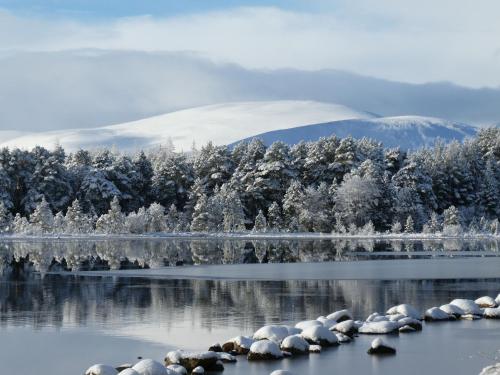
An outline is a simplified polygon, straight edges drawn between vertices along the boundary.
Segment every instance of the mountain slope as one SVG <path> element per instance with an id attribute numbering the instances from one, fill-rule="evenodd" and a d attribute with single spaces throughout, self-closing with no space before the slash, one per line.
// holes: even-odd
<path id="1" fill-rule="evenodd" d="M 279 140 L 291 144 L 295 144 L 301 141 L 314 141 L 322 137 L 326 137 L 334 134 L 341 138 L 349 136 L 356 138 L 371 138 L 381 142 L 387 147 L 400 147 L 404 149 L 412 149 L 431 145 L 438 139 L 448 142 L 454 140 L 461 141 L 476 134 L 477 128 L 473 126 L 430 117 L 412 116 L 401 116 L 397 117 L 391 117 L 368 119 L 354 119 L 309 125 L 288 129 L 272 131 L 260 134 L 255 137 L 250 137 L 241 141 L 248 140 L 252 138 L 261 138 L 267 145 Z"/>
<path id="2" fill-rule="evenodd" d="M 210 141 L 220 145 L 230 143 L 265 132 L 292 128 L 308 124 L 357 118 L 362 119 L 375 118 L 373 114 L 352 109 L 341 105 L 309 101 L 258 101 L 230 103 L 191 108 L 141 120 L 122 124 L 89 129 L 73 129 L 40 133 L 31 133 L 3 142 L 0 147 L 8 147 L 31 148 L 37 145 L 51 148 L 58 143 L 69 151 L 81 148 L 117 147 L 122 150 L 133 150 L 165 144 L 171 140 L 177 150 L 190 150 L 194 141 L 199 147 Z"/>

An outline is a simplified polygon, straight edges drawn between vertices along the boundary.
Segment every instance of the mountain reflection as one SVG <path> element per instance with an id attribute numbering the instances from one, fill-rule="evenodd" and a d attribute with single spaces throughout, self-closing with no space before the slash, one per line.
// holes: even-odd
<path id="1" fill-rule="evenodd" d="M 260 240 L 225 239 L 153 239 L 99 240 L 70 240 L 44 240 L 30 241 L 12 240 L 0 242 L 0 272 L 7 273 L 23 270 L 32 270 L 40 272 L 120 269 L 135 268 L 154 268 L 187 264 L 227 264 L 316 262 L 357 260 L 375 258 L 393 259 L 400 258 L 449 256 L 464 255 L 468 256 L 499 255 L 500 242 L 496 240 L 466 241 L 462 239 L 414 241 L 404 241 L 400 240 L 384 241 L 369 239 L 341 239 L 309 240 L 305 239 L 281 240 L 276 239 Z"/>

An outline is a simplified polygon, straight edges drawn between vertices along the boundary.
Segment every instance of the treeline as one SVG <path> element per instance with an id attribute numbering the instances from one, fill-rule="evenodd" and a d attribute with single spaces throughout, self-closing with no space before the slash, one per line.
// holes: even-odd
<path id="1" fill-rule="evenodd" d="M 387 232 L 418 232 L 456 234 L 466 231 L 498 234 L 500 210 L 500 128 L 482 129 L 475 138 L 461 143 L 436 143 L 434 147 L 408 152 L 397 149 L 386 149 L 374 140 L 330 137 L 313 142 L 304 142 L 290 147 L 279 141 L 267 147 L 258 139 L 231 148 L 209 144 L 189 154 L 175 152 L 170 146 L 131 156 L 106 150 L 90 152 L 83 149 L 67 155 L 60 146 L 51 151 L 39 146 L 31 151 L 0 149 L 0 231 L 7 233 L 141 233 L 165 231 L 169 232 L 266 231 L 360 233 Z"/>

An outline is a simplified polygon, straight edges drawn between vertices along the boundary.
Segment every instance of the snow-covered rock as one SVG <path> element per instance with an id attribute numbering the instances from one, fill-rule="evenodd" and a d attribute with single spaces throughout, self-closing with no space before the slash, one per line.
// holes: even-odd
<path id="1" fill-rule="evenodd" d="M 482 311 L 481 309 L 474 301 L 466 299 L 455 299 L 449 303 L 453 305 L 457 306 L 463 310 L 465 314 L 482 315 Z"/>
<path id="2" fill-rule="evenodd" d="M 322 349 L 323 348 L 319 345 L 310 345 L 309 348 L 309 353 L 320 353 Z"/>
<path id="3" fill-rule="evenodd" d="M 399 314 L 416 319 L 422 319 L 422 313 L 412 306 L 408 304 L 400 304 L 389 309 L 386 313 L 386 314 L 390 315 Z"/>
<path id="4" fill-rule="evenodd" d="M 418 331 L 422 330 L 422 324 L 420 320 L 414 318 L 408 317 L 401 319 L 397 322 L 400 326 L 401 327 L 405 326 L 409 326 Z"/>
<path id="5" fill-rule="evenodd" d="M 167 370 L 173 375 L 187 375 L 188 372 L 187 371 L 183 366 L 176 364 L 172 364 L 174 365 L 169 365 L 167 366 Z"/>
<path id="6" fill-rule="evenodd" d="M 237 361 L 236 357 L 228 353 L 222 352 L 217 352 L 217 359 L 224 363 L 233 363 Z"/>
<path id="7" fill-rule="evenodd" d="M 499 306 L 500 304 L 500 292 L 495 299 L 495 301 Z"/>
<path id="8" fill-rule="evenodd" d="M 465 314 L 461 316 L 460 319 L 465 320 L 477 320 L 482 319 L 483 316 L 482 315 L 470 314 Z"/>
<path id="9" fill-rule="evenodd" d="M 306 320 L 304 321 L 298 322 L 295 326 L 295 328 L 299 329 L 302 331 L 310 327 L 317 326 L 323 326 L 323 323 L 317 320 Z"/>
<path id="10" fill-rule="evenodd" d="M 190 352 L 179 350 L 168 352 L 165 358 L 165 364 L 168 365 L 176 364 L 180 365 L 184 367 L 189 371 L 191 371 L 195 368 L 200 366 L 209 371 L 219 371 L 220 367 L 217 363 L 219 359 L 218 353 L 210 351 L 200 352 Z"/>
<path id="11" fill-rule="evenodd" d="M 407 316 L 402 314 L 396 313 L 396 314 L 389 315 L 391 314 L 386 315 L 389 321 L 398 321 L 402 319 L 407 317 Z"/>
<path id="12" fill-rule="evenodd" d="M 479 375 L 500 375 L 500 363 L 497 363 L 497 364 L 490 366 L 484 368 Z"/>
<path id="13" fill-rule="evenodd" d="M 286 326 L 274 325 L 268 325 L 259 329 L 254 333 L 253 338 L 255 340 L 271 340 L 280 343 L 285 337 L 289 336 L 289 331 Z"/>
<path id="14" fill-rule="evenodd" d="M 451 316 L 456 317 L 454 318 L 459 318 L 460 316 L 465 314 L 465 312 L 463 309 L 456 305 L 449 304 L 445 304 L 445 305 L 440 306 L 441 311 L 442 310 Z"/>
<path id="15" fill-rule="evenodd" d="M 336 332 L 335 334 L 337 337 L 339 343 L 346 343 L 352 341 L 352 337 L 349 336 L 339 332 Z"/>
<path id="16" fill-rule="evenodd" d="M 193 374 L 200 375 L 205 373 L 205 369 L 203 367 L 199 366 L 197 366 L 197 367 L 193 369 L 191 373 Z"/>
<path id="17" fill-rule="evenodd" d="M 372 341 L 371 346 L 368 351 L 368 354 L 394 354 L 396 353 L 396 349 L 391 346 L 390 346 L 384 342 L 381 338 L 376 338 L 376 339 Z"/>
<path id="18" fill-rule="evenodd" d="M 500 307 L 495 307 L 497 308 L 485 308 L 484 311 L 484 318 L 491 319 L 500 319 Z"/>
<path id="19" fill-rule="evenodd" d="M 250 349 L 251 345 L 254 343 L 254 339 L 250 337 L 246 336 L 238 336 L 231 339 L 224 343 L 222 347 L 224 352 L 234 352 L 238 354 L 247 354 Z"/>
<path id="20" fill-rule="evenodd" d="M 108 365 L 100 364 L 95 364 L 86 370 L 85 375 L 117 375 L 118 371 L 113 367 Z"/>
<path id="21" fill-rule="evenodd" d="M 281 370 L 276 370 L 271 373 L 270 375 L 293 375 L 293 373 L 287 370 L 283 370 L 279 369 Z"/>
<path id="22" fill-rule="evenodd" d="M 288 336 L 292 335 L 299 334 L 301 333 L 302 329 L 291 326 L 285 325 L 283 326 L 286 327 L 288 331 Z"/>
<path id="23" fill-rule="evenodd" d="M 212 345 L 211 345 L 208 350 L 209 351 L 218 352 L 222 352 L 223 350 L 221 345 L 219 344 L 221 343 L 216 343 Z"/>
<path id="24" fill-rule="evenodd" d="M 427 321 L 441 321 L 450 320 L 450 314 L 449 314 L 443 310 L 437 307 L 433 307 L 425 311 L 424 318 Z"/>
<path id="25" fill-rule="evenodd" d="M 131 368 L 141 375 L 168 375 L 168 372 L 165 366 L 158 362 L 151 359 L 143 359 Z"/>
<path id="26" fill-rule="evenodd" d="M 362 334 L 386 334 L 398 332 L 400 325 L 398 322 L 384 321 L 379 321 L 377 322 L 367 322 L 360 327 L 359 326 L 358 332 Z"/>
<path id="27" fill-rule="evenodd" d="M 269 340 L 260 340 L 255 342 L 251 345 L 250 350 L 248 354 L 248 360 L 268 360 L 279 359 L 283 357 L 283 354 L 276 342 Z"/>
<path id="28" fill-rule="evenodd" d="M 350 336 L 354 335 L 354 333 L 356 333 L 358 329 L 354 321 L 352 320 L 347 320 L 339 323 L 338 323 L 332 327 L 332 330 Z"/>
<path id="29" fill-rule="evenodd" d="M 411 326 L 409 325 L 405 325 L 401 327 L 400 327 L 398 331 L 401 333 L 408 333 L 417 332 L 417 330 Z"/>
<path id="30" fill-rule="evenodd" d="M 125 363 L 123 364 L 122 364 L 116 367 L 116 369 L 119 373 L 120 372 L 126 369 L 134 367 L 132 366 L 134 365 L 129 363 Z"/>
<path id="31" fill-rule="evenodd" d="M 366 322 L 376 322 L 389 321 L 389 319 L 387 316 L 379 314 L 379 313 L 376 312 L 371 314 L 367 317 Z"/>
<path id="32" fill-rule="evenodd" d="M 333 319 L 329 319 L 323 316 L 321 316 L 317 318 L 317 321 L 321 322 L 322 324 L 325 328 L 330 329 L 336 324 L 337 324 L 337 321 Z"/>
<path id="33" fill-rule="evenodd" d="M 492 308 L 497 306 L 497 304 L 493 298 L 488 296 L 484 296 L 479 298 L 474 301 L 479 307 L 484 308 Z"/>
<path id="34" fill-rule="evenodd" d="M 325 346 L 330 346 L 338 344 L 338 340 L 336 335 L 326 328 L 322 326 L 314 326 L 306 329 L 302 331 L 301 335 L 309 344 Z"/>
<path id="35" fill-rule="evenodd" d="M 302 336 L 298 335 L 287 336 L 282 342 L 281 345 L 281 350 L 284 351 L 289 352 L 293 354 L 301 354 L 309 352 L 309 344 Z"/>
<path id="36" fill-rule="evenodd" d="M 139 375 L 139 373 L 135 370 L 132 368 L 127 368 L 118 373 L 120 374 L 118 375 Z"/>
<path id="37" fill-rule="evenodd" d="M 338 311 L 337 311 L 330 314 L 326 317 L 327 319 L 332 320 L 337 322 L 341 322 L 345 320 L 351 320 L 353 319 L 352 315 L 350 311 L 346 309 Z"/>

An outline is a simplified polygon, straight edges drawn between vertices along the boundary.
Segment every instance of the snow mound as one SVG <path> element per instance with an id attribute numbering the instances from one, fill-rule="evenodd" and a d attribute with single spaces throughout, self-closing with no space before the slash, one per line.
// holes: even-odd
<path id="1" fill-rule="evenodd" d="M 309 344 L 302 336 L 298 335 L 287 336 L 282 342 L 281 345 L 281 350 L 293 353 L 303 353 L 308 351 L 309 349 Z"/>
<path id="2" fill-rule="evenodd" d="M 121 375 L 139 375 L 139 373 L 135 370 L 131 368 L 128 368 L 123 370 L 118 374 Z"/>
<path id="3" fill-rule="evenodd" d="M 394 354 L 396 353 L 396 349 L 394 347 L 390 346 L 384 342 L 381 338 L 376 338 L 378 339 L 373 340 L 371 344 L 371 346 L 368 351 L 368 354 Z"/>
<path id="4" fill-rule="evenodd" d="M 481 309 L 474 301 L 465 299 L 455 299 L 449 303 L 453 305 L 457 306 L 464 311 L 465 314 L 480 315 L 482 315 L 482 311 Z"/>
<path id="5" fill-rule="evenodd" d="M 479 307 L 485 308 L 489 308 L 496 307 L 497 305 L 496 301 L 491 297 L 487 296 L 484 296 L 479 298 L 474 301 Z"/>
<path id="6" fill-rule="evenodd" d="M 283 357 L 283 354 L 276 342 L 268 340 L 261 340 L 254 342 L 251 346 L 250 351 L 248 357 L 249 360 L 270 359 L 278 359 Z"/>
<path id="7" fill-rule="evenodd" d="M 151 359 L 144 359 L 139 362 L 131 368 L 141 375 L 168 375 L 168 372 L 165 366 L 158 362 Z"/>
<path id="8" fill-rule="evenodd" d="M 400 324 L 398 322 L 384 321 L 380 321 L 376 322 L 367 322 L 360 327 L 359 326 L 358 332 L 364 334 L 387 334 L 396 332 L 400 328 Z"/>
<path id="9" fill-rule="evenodd" d="M 187 370 L 183 366 L 176 364 L 171 365 L 167 366 L 167 370 L 169 370 L 172 374 L 173 375 L 187 375 Z"/>
<path id="10" fill-rule="evenodd" d="M 357 331 L 357 327 L 354 321 L 352 320 L 347 320 L 342 322 L 338 323 L 332 327 L 332 330 L 351 336 Z"/>
<path id="11" fill-rule="evenodd" d="M 344 320 L 351 320 L 353 319 L 352 315 L 350 311 L 346 309 L 338 311 L 337 311 L 330 314 L 326 317 L 327 319 L 332 320 L 338 322 L 340 322 Z"/>
<path id="12" fill-rule="evenodd" d="M 95 364 L 86 370 L 85 375 L 114 375 L 118 374 L 118 371 L 113 367 L 108 365 L 100 364 Z"/>
<path id="13" fill-rule="evenodd" d="M 305 320 L 307 321 L 302 321 L 297 323 L 295 326 L 295 328 L 302 330 L 306 329 L 310 327 L 319 326 L 323 326 L 323 323 L 317 320 Z"/>
<path id="14" fill-rule="evenodd" d="M 286 326 L 274 325 L 268 325 L 261 328 L 254 333 L 253 338 L 255 340 L 270 340 L 279 343 L 286 337 L 289 336 L 289 331 Z"/>
<path id="15" fill-rule="evenodd" d="M 446 312 L 447 314 L 452 315 L 456 317 L 460 317 L 460 316 L 465 314 L 465 312 L 463 309 L 458 306 L 451 304 L 447 304 L 440 306 L 440 309 Z"/>
<path id="16" fill-rule="evenodd" d="M 288 129 L 311 124 L 350 119 L 368 119 L 375 116 L 366 112 L 355 110 L 342 105 L 311 101 L 283 100 L 281 101 L 262 101 L 225 103 L 192 108 L 173 112 L 132 122 L 89 129 L 73 129 L 40 133 L 31 133 L 19 136 L 9 136 L 0 146 L 5 147 L 33 148 L 37 145 L 52 149 L 57 142 L 68 151 L 74 151 L 80 148 L 99 148 L 115 146 L 122 150 L 134 150 L 153 147 L 172 141 L 177 150 L 190 151 L 194 141 L 199 147 L 211 141 L 218 145 L 231 144 L 241 139 L 251 137 L 264 132 L 283 129 Z"/>
<path id="17" fill-rule="evenodd" d="M 500 363 L 497 363 L 497 364 L 484 368 L 479 375 L 500 375 Z"/>
<path id="18" fill-rule="evenodd" d="M 500 319 L 500 307 L 495 307 L 497 308 L 485 308 L 484 311 L 484 317 L 488 319 Z"/>
<path id="19" fill-rule="evenodd" d="M 421 319 L 422 315 L 417 309 L 412 306 L 408 304 L 400 304 L 389 309 L 386 313 L 389 315 L 399 314 L 416 319 Z"/>
<path id="20" fill-rule="evenodd" d="M 336 335 L 326 328 L 322 326 L 312 326 L 302 331 L 301 335 L 305 340 L 311 344 L 325 346 L 334 345 L 338 344 L 338 340 Z"/>
<path id="21" fill-rule="evenodd" d="M 324 327 L 328 329 L 331 329 L 336 323 L 337 325 L 337 321 L 332 319 L 329 319 L 323 316 L 321 316 L 317 318 L 317 321 L 321 322 Z"/>
<path id="22" fill-rule="evenodd" d="M 376 322 L 389 321 L 389 318 L 376 312 L 371 314 L 370 314 L 366 320 L 366 322 Z"/>
<path id="23" fill-rule="evenodd" d="M 425 320 L 430 321 L 436 321 L 449 320 L 450 318 L 450 314 L 441 309 L 437 307 L 433 307 L 425 311 Z"/>

